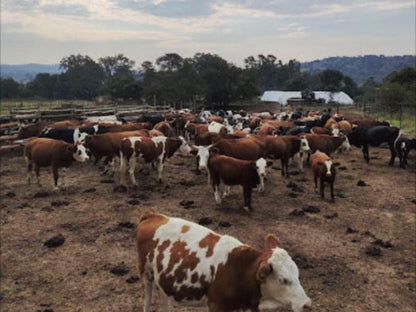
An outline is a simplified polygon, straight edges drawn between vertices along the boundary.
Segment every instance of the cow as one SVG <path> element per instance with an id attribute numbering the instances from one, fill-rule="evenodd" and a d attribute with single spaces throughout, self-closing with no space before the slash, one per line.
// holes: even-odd
<path id="1" fill-rule="evenodd" d="M 333 153 L 338 150 L 349 151 L 350 149 L 350 144 L 348 138 L 345 136 L 336 136 L 321 134 L 306 134 L 305 136 L 308 141 L 311 152 L 313 153 L 318 149 L 326 154 L 330 156 Z"/>
<path id="2" fill-rule="evenodd" d="M 407 164 L 408 164 L 407 160 L 408 154 L 411 150 L 416 150 L 416 139 L 412 139 L 401 136 L 396 140 L 395 145 L 395 149 L 398 155 L 400 162 L 400 167 L 404 169 Z"/>
<path id="3" fill-rule="evenodd" d="M 144 312 L 149 312 L 151 308 L 152 294 L 152 288 L 158 289 L 164 302 L 165 312 L 169 312 L 169 301 L 173 302 L 184 307 L 206 306 L 210 312 L 225 311 L 256 311 L 290 306 L 294 312 L 301 312 L 312 307 L 312 301 L 306 294 L 299 280 L 299 271 L 294 261 L 283 248 L 278 237 L 273 234 L 267 234 L 264 239 L 264 250 L 260 250 L 249 245 L 244 244 L 235 238 L 227 235 L 221 235 L 207 228 L 180 218 L 175 218 L 151 212 L 145 212 L 140 216 L 136 236 L 139 273 L 144 286 Z"/>
<path id="4" fill-rule="evenodd" d="M 153 114 L 155 115 L 145 115 L 139 116 L 138 120 L 136 121 L 141 122 L 149 122 L 152 126 L 153 127 L 158 123 L 164 121 L 165 121 L 165 119 L 162 115 L 158 114 Z"/>
<path id="5" fill-rule="evenodd" d="M 334 183 L 336 175 L 336 170 L 331 158 L 327 155 L 317 150 L 311 157 L 311 165 L 314 177 L 315 192 L 319 191 L 318 190 L 317 182 L 319 177 L 320 185 L 320 194 L 322 199 L 324 199 L 324 192 L 325 182 L 328 182 L 330 186 L 331 201 L 334 201 Z"/>
<path id="6" fill-rule="evenodd" d="M 224 124 L 216 122 L 217 121 L 212 121 L 208 126 L 208 131 L 210 132 L 214 132 L 219 133 L 224 135 L 228 133 L 228 132 Z"/>
<path id="7" fill-rule="evenodd" d="M 239 185 L 243 186 L 244 204 L 243 209 L 248 212 L 252 211 L 251 200 L 252 188 L 260 184 L 260 174 L 264 177 L 267 164 L 264 158 L 260 158 L 255 161 L 250 161 L 242 160 L 232 157 L 219 154 L 219 150 L 215 147 L 210 150 L 210 156 L 208 160 L 207 166 L 209 174 L 209 182 L 213 188 L 214 192 L 214 196 L 217 204 L 221 204 L 221 197 L 219 187 L 221 180 L 226 186 Z M 226 190 L 223 196 L 227 196 L 229 188 L 226 187 Z"/>
<path id="8" fill-rule="evenodd" d="M 25 126 L 21 125 L 18 134 L 17 139 L 22 140 L 22 139 L 26 139 L 31 137 L 35 137 L 39 136 L 42 131 L 49 123 L 45 121 L 41 121 L 34 124 L 29 125 Z"/>
<path id="9" fill-rule="evenodd" d="M 74 120 L 63 120 L 65 121 L 60 121 L 54 122 L 49 124 L 48 127 L 54 129 L 73 129 L 79 126 L 79 122 Z"/>
<path id="10" fill-rule="evenodd" d="M 152 138 L 137 136 L 131 136 L 123 139 L 120 144 L 120 184 L 125 185 L 125 174 L 127 170 L 127 162 L 128 164 L 128 169 L 132 184 L 137 185 L 137 182 L 135 176 L 135 166 L 138 158 L 142 157 L 146 163 L 150 163 L 157 162 L 158 179 L 161 184 L 162 182 L 163 165 L 166 158 L 171 158 L 178 150 L 183 154 L 189 154 L 191 150 L 189 145 L 183 137 L 176 138 L 163 136 L 152 137 Z"/>
<path id="11" fill-rule="evenodd" d="M 26 161 L 28 170 L 28 176 L 27 181 L 30 186 L 33 164 L 35 167 L 35 171 L 37 179 L 37 183 L 40 185 L 39 175 L 40 167 L 46 167 L 51 166 L 53 174 L 55 189 L 58 189 L 58 169 L 62 167 L 69 167 L 74 160 L 81 162 L 84 162 L 89 159 L 85 148 L 82 143 L 69 144 L 62 141 L 46 138 L 33 138 L 25 145 L 24 152 L 24 157 Z"/>
<path id="12" fill-rule="evenodd" d="M 96 125 L 91 127 L 83 127 L 74 129 L 66 128 L 60 128 L 56 129 L 50 128 L 44 128 L 40 134 L 39 137 L 49 138 L 54 139 L 61 140 L 71 144 L 75 143 L 79 141 L 83 141 L 87 135 L 100 134 L 107 132 L 107 128 L 100 125 Z"/>
<path id="13" fill-rule="evenodd" d="M 175 136 L 175 131 L 169 123 L 170 122 L 164 121 L 158 123 L 152 128 L 161 132 L 167 137 L 171 137 Z"/>
<path id="14" fill-rule="evenodd" d="M 197 135 L 208 132 L 208 125 L 206 124 L 198 124 L 187 121 L 187 122 L 184 127 L 185 131 L 185 136 L 189 142 L 192 136 L 193 138 Z"/>
<path id="15" fill-rule="evenodd" d="M 150 123 L 146 122 L 141 122 L 139 123 L 134 123 L 114 124 L 116 123 L 110 124 L 103 124 L 101 125 L 106 127 L 108 132 L 114 132 L 133 131 L 145 129 L 149 129 L 148 130 L 152 129 L 152 125 Z"/>
<path id="16" fill-rule="evenodd" d="M 275 135 L 279 132 L 278 131 L 276 127 L 269 124 L 264 124 L 262 125 L 261 125 L 257 134 L 262 135 Z"/>
<path id="17" fill-rule="evenodd" d="M 112 173 L 114 173 L 114 158 L 119 157 L 120 153 L 120 143 L 123 138 L 131 136 L 149 136 L 149 131 L 144 129 L 143 130 L 123 132 L 118 132 L 108 133 L 93 135 L 88 135 L 85 139 L 85 145 L 89 150 L 95 159 L 95 164 L 103 157 L 105 157 L 104 165 L 108 168 L 104 169 L 103 174 L 107 173 L 110 168 L 106 166 L 111 162 Z"/>
<path id="18" fill-rule="evenodd" d="M 349 121 L 351 125 L 360 127 L 365 128 L 370 128 L 378 126 L 390 126 L 390 123 L 386 121 L 379 121 L 371 119 L 367 119 L 367 118 L 365 119 L 353 119 L 349 120 Z"/>
<path id="19" fill-rule="evenodd" d="M 388 143 L 390 149 L 391 155 L 389 165 L 394 165 L 394 161 L 396 156 L 395 145 L 395 141 L 399 138 L 400 134 L 400 129 L 396 127 L 382 126 L 371 127 L 373 128 L 354 127 L 352 133 L 347 135 L 349 140 L 351 144 L 357 147 L 362 147 L 363 157 L 368 164 L 370 160 L 369 153 L 369 146 L 378 146 L 384 142 Z"/>
<path id="20" fill-rule="evenodd" d="M 250 138 L 242 138 L 240 139 L 224 139 L 217 141 L 214 145 L 204 146 L 193 146 L 193 149 L 196 150 L 197 160 L 197 169 L 201 170 L 206 169 L 209 156 L 210 155 L 209 150 L 213 147 L 218 148 L 220 154 L 225 155 L 244 160 L 256 160 L 260 158 L 264 155 L 264 146 L 262 142 L 256 141 Z"/>
<path id="21" fill-rule="evenodd" d="M 289 177 L 288 167 L 289 159 L 294 157 L 296 154 L 309 152 L 309 147 L 308 142 L 305 137 L 301 136 L 252 136 L 251 139 L 262 143 L 264 150 L 264 156 L 268 158 L 275 159 L 281 159 L 281 175 L 284 176 Z M 299 165 L 299 170 L 303 172 L 303 159 L 302 156 Z"/>

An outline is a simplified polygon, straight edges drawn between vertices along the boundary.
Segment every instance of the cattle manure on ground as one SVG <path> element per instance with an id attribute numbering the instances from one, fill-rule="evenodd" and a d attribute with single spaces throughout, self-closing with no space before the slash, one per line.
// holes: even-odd
<path id="1" fill-rule="evenodd" d="M 130 271 L 128 267 L 126 266 L 124 262 L 121 263 L 115 266 L 110 269 L 110 272 L 115 275 L 120 276 L 126 275 Z"/>
<path id="2" fill-rule="evenodd" d="M 363 187 L 369 185 L 365 182 L 366 181 L 360 180 L 357 182 L 357 186 Z"/>
<path id="3" fill-rule="evenodd" d="M 46 241 L 44 242 L 44 246 L 48 247 L 49 248 L 55 248 L 60 246 L 64 244 L 65 240 L 65 238 L 63 234 L 59 234 L 55 236 L 54 236 Z"/>

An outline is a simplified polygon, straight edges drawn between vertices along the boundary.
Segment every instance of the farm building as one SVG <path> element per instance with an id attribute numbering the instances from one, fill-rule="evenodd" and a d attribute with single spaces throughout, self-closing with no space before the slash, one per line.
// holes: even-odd
<path id="1" fill-rule="evenodd" d="M 261 97 L 261 101 L 266 102 L 276 102 L 282 105 L 287 105 L 289 100 L 302 100 L 301 91 L 265 91 Z M 314 91 L 315 96 L 315 100 L 321 100 L 326 103 L 330 102 L 334 102 L 345 105 L 353 105 L 354 103 L 350 96 L 343 92 L 316 91 Z"/>

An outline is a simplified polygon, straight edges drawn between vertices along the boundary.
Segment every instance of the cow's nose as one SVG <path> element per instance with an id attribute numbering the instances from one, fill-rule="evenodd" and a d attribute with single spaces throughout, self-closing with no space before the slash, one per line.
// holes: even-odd
<path id="1" fill-rule="evenodd" d="M 310 300 L 306 302 L 303 307 L 304 310 L 311 310 L 312 308 L 312 301 Z"/>
<path id="2" fill-rule="evenodd" d="M 206 170 L 206 166 L 200 165 L 199 168 L 199 170 Z"/>

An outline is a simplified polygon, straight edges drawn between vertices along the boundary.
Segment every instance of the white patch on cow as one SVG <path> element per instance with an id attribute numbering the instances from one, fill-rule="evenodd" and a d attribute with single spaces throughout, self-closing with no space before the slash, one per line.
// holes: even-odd
<path id="1" fill-rule="evenodd" d="M 81 132 L 83 133 L 80 133 L 78 138 L 76 142 L 75 140 L 74 143 L 76 143 L 80 142 L 80 143 L 85 141 L 85 140 L 88 135 L 89 134 L 85 132 Z"/>
<path id="2" fill-rule="evenodd" d="M 260 183 L 258 187 L 258 191 L 260 192 L 264 192 L 264 179 L 266 175 L 266 171 L 267 163 L 265 159 L 263 158 L 261 158 L 256 161 L 256 169 L 260 179 Z"/>
<path id="3" fill-rule="evenodd" d="M 219 187 L 220 186 L 216 185 L 214 187 L 214 197 L 217 204 L 221 204 L 221 197 Z"/>
<path id="4" fill-rule="evenodd" d="M 158 136 L 160 137 L 153 137 L 152 140 L 156 146 L 156 148 L 159 143 L 162 143 L 162 150 L 161 154 L 157 157 L 157 164 L 158 178 L 159 182 L 162 182 L 163 164 L 164 154 L 165 156 L 166 150 L 166 143 L 167 137 L 163 136 Z"/>
<path id="5" fill-rule="evenodd" d="M 75 152 L 74 154 L 73 152 L 73 156 L 75 160 L 80 162 L 84 162 L 89 159 L 89 156 L 87 155 L 85 146 L 82 144 L 77 144 L 76 146 L 77 148 Z"/>
<path id="6" fill-rule="evenodd" d="M 310 147 L 307 139 L 305 139 L 307 138 L 303 136 L 301 137 L 300 138 L 300 152 L 308 152 L 310 151 Z"/>
<path id="7" fill-rule="evenodd" d="M 199 278 L 204 275 L 205 281 L 209 283 L 214 279 L 218 266 L 227 262 L 229 254 L 234 248 L 244 245 L 239 240 L 227 235 L 221 235 L 213 250 L 213 255 L 207 258 L 206 254 L 209 247 L 200 248 L 199 243 L 209 234 L 219 235 L 202 226 L 177 218 L 169 218 L 168 222 L 160 227 L 155 231 L 153 239 L 159 243 L 154 249 L 156 253 L 153 258 L 153 268 L 157 267 L 157 259 L 158 247 L 168 240 L 170 241 L 169 246 L 163 251 L 162 266 L 162 272 L 154 271 L 155 282 L 158 283 L 160 275 L 166 271 L 171 260 L 171 250 L 175 242 L 186 242 L 186 247 L 199 261 L 195 268 L 187 270 L 185 280 L 180 283 L 174 281 L 174 288 L 179 291 L 182 286 L 197 288 L 202 286 L 199 279 L 194 283 L 191 282 L 191 278 L 194 273 L 197 273 Z M 173 270 L 166 276 L 173 276 L 176 269 L 183 259 L 175 259 L 176 264 Z M 190 305 L 200 304 L 205 302 L 207 298 L 203 298 L 198 302 L 187 301 L 189 302 L 181 302 Z M 182 233 L 183 226 L 189 227 L 188 231 Z M 214 275 L 211 271 L 211 266 L 214 267 Z"/>
<path id="8" fill-rule="evenodd" d="M 326 175 L 329 176 L 331 175 L 331 171 L 332 161 L 330 160 L 326 160 L 325 163 L 325 165 L 327 169 Z"/>
<path id="9" fill-rule="evenodd" d="M 278 247 L 273 249 L 273 253 L 268 260 L 268 264 L 272 267 L 272 271 L 266 278 L 265 282 L 261 284 L 261 292 L 262 296 L 259 306 L 260 310 L 271 309 L 276 309 L 280 307 L 290 305 L 293 311 L 298 312 L 303 311 L 303 306 L 311 306 L 311 299 L 306 295 L 304 290 L 299 281 L 299 272 L 295 263 L 285 250 Z"/>
<path id="10" fill-rule="evenodd" d="M 99 125 L 97 124 L 93 126 L 94 130 L 94 134 L 97 134 L 99 129 Z"/>
<path id="11" fill-rule="evenodd" d="M 350 144 L 347 136 L 345 136 L 345 140 L 343 142 L 341 146 L 342 151 L 346 152 L 351 150 L 351 146 Z"/>
<path id="12" fill-rule="evenodd" d="M 73 143 L 77 143 L 79 140 L 80 135 L 80 131 L 79 128 L 75 128 L 77 129 L 74 129 L 73 136 Z"/>
<path id="13" fill-rule="evenodd" d="M 331 132 L 333 136 L 338 136 L 340 135 L 340 131 L 339 128 L 335 128 L 333 124 L 332 126 L 332 128 Z"/>
<path id="14" fill-rule="evenodd" d="M 223 198 L 224 198 L 230 195 L 231 193 L 231 186 L 229 185 L 225 185 L 224 191 L 223 194 Z"/>
<path id="15" fill-rule="evenodd" d="M 219 133 L 221 129 L 222 127 L 223 129 L 224 125 L 215 121 L 212 121 L 208 126 L 208 131 L 211 132 Z"/>

